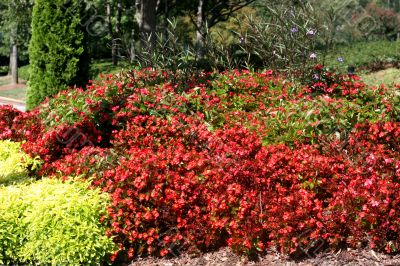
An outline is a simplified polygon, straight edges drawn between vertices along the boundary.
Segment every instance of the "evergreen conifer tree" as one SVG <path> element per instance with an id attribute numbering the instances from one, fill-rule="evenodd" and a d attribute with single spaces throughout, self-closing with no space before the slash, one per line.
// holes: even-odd
<path id="1" fill-rule="evenodd" d="M 84 11 L 84 1 L 80 0 L 35 0 L 32 17 L 32 37 L 29 46 L 30 72 L 30 78 L 27 96 L 27 109 L 33 108 L 42 102 L 46 97 L 54 95 L 70 86 L 83 86 L 88 79 L 89 63 L 89 59 L 87 51 L 87 34 L 81 22 L 82 15 Z"/>

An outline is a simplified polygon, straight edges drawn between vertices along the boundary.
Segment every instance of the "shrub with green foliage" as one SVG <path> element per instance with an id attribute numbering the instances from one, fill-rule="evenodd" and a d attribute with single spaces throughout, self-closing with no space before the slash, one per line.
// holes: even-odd
<path id="1" fill-rule="evenodd" d="M 271 69 L 282 71 L 296 80 L 303 80 L 310 72 L 317 60 L 316 46 L 318 38 L 324 31 L 316 17 L 315 13 L 311 4 L 306 1 L 287 1 L 266 1 L 262 8 L 263 12 L 262 19 L 252 18 L 250 16 L 245 24 L 246 31 L 241 33 L 240 39 L 241 54 L 236 55 L 245 59 L 245 64 L 247 68 L 252 68 L 254 64 Z"/>
<path id="2" fill-rule="evenodd" d="M 0 185 L 6 185 L 12 183 L 20 182 L 29 179 L 29 170 L 33 170 L 37 168 L 40 164 L 40 159 L 33 159 L 28 155 L 21 151 L 20 143 L 16 142 L 6 141 L 0 141 L 0 170 L 1 168 L 0 177 Z"/>
<path id="3" fill-rule="evenodd" d="M 18 72 L 19 78 L 27 81 L 28 79 L 29 81 L 29 72 L 30 70 L 29 65 L 26 65 L 18 68 Z"/>
<path id="4" fill-rule="evenodd" d="M 116 250 L 113 240 L 106 236 L 106 228 L 100 221 L 106 213 L 106 207 L 109 201 L 108 194 L 100 193 L 99 189 L 93 190 L 88 189 L 89 183 L 77 181 L 63 182 L 53 179 L 44 179 L 38 182 L 28 185 L 10 186 L 0 188 L 0 264 L 20 264 L 63 265 L 97 265 L 106 260 L 108 254 Z"/>
<path id="5" fill-rule="evenodd" d="M 361 67 L 370 70 L 379 70 L 385 68 L 385 64 L 390 64 L 397 65 L 400 60 L 400 42 L 380 41 L 372 41 L 370 42 L 361 42 L 346 46 L 342 45 L 335 48 L 328 52 L 325 59 L 325 65 L 329 67 L 333 67 L 343 72 L 346 72 L 348 66 L 353 66 L 357 68 Z"/>
<path id="6" fill-rule="evenodd" d="M 81 15 L 84 9 L 84 2 L 76 0 L 67 1 L 61 0 L 52 1 L 46 0 L 37 0 L 33 9 L 32 28 L 32 36 L 29 47 L 30 63 L 30 78 L 27 103 L 28 108 L 33 108 L 41 102 L 48 96 L 52 96 L 61 90 L 65 89 L 69 86 L 75 85 L 80 86 L 84 84 L 88 76 L 89 64 L 87 52 L 86 34 L 81 24 Z"/>

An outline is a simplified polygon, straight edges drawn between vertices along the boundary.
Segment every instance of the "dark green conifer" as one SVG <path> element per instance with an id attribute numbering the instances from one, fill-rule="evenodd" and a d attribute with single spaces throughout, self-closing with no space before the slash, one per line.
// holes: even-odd
<path id="1" fill-rule="evenodd" d="M 87 33 L 82 25 L 81 19 L 84 11 L 84 1 L 80 0 L 35 0 L 32 18 L 32 36 L 29 47 L 30 67 L 30 78 L 27 96 L 27 109 L 33 108 L 42 102 L 46 97 L 54 95 L 70 86 L 83 86 L 88 79 L 89 65 L 89 58 L 87 54 Z"/>

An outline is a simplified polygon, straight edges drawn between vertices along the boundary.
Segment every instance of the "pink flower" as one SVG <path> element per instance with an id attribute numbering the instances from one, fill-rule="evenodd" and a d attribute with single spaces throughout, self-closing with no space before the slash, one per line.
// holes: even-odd
<path id="1" fill-rule="evenodd" d="M 308 30 L 306 34 L 306 35 L 313 36 L 316 34 L 316 30 Z"/>
<path id="2" fill-rule="evenodd" d="M 375 200 L 371 200 L 371 206 L 375 207 L 379 206 L 379 202 Z"/>
<path id="3" fill-rule="evenodd" d="M 147 90 L 149 89 L 144 88 L 142 89 L 140 89 L 140 94 L 147 95 L 149 95 L 151 93 Z"/>
<path id="4" fill-rule="evenodd" d="M 368 188 L 373 184 L 372 180 L 371 179 L 367 179 L 364 183 L 364 186 Z"/>

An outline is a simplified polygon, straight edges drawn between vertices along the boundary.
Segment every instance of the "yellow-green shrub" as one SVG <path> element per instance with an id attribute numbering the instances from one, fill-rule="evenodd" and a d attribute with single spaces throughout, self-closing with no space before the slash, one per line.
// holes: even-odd
<path id="1" fill-rule="evenodd" d="M 39 159 L 33 159 L 28 155 L 21 151 L 20 143 L 16 142 L 6 141 L 0 141 L 0 185 L 5 185 L 18 182 L 25 180 L 29 178 L 28 173 L 27 167 L 35 167 L 39 163 Z"/>
<path id="2" fill-rule="evenodd" d="M 106 214 L 106 209 L 109 199 L 107 194 L 102 193 L 98 190 L 89 190 L 87 182 L 75 181 L 64 182 L 51 179 L 45 179 L 28 185 L 9 186 L 0 188 L 0 264 L 29 263 L 48 265 L 96 265 L 106 260 L 108 255 L 115 250 L 115 245 L 112 240 L 106 236 L 106 228 L 100 221 L 100 217 Z"/>

